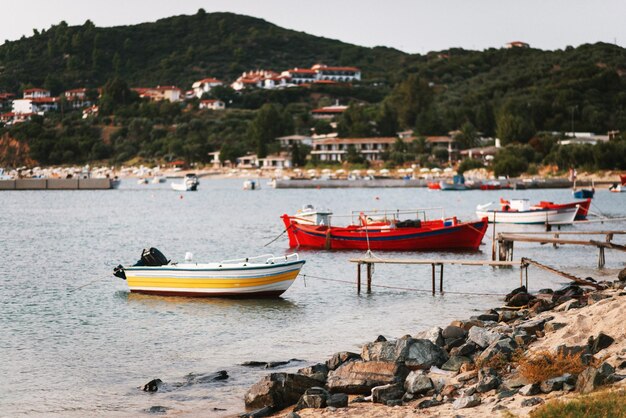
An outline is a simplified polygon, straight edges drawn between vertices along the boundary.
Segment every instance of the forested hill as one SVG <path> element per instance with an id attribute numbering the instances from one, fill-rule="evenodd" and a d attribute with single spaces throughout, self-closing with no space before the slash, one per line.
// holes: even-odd
<path id="1" fill-rule="evenodd" d="M 207 13 L 200 10 L 194 15 L 176 16 L 138 25 L 101 28 L 88 21 L 81 26 L 69 26 L 63 22 L 48 29 L 39 31 L 35 29 L 33 36 L 10 42 L 6 41 L 0 48 L 0 91 L 17 91 L 25 85 L 44 87 L 57 93 L 63 89 L 102 86 L 108 79 L 118 76 L 132 85 L 150 86 L 175 84 L 187 88 L 193 81 L 210 76 L 229 80 L 250 69 L 271 69 L 277 71 L 295 67 L 309 67 L 318 62 L 334 65 L 359 66 L 367 75 L 368 79 L 385 78 L 396 69 L 404 67 L 409 55 L 397 50 L 382 47 L 366 48 L 282 28 L 261 19 L 229 13 Z"/>

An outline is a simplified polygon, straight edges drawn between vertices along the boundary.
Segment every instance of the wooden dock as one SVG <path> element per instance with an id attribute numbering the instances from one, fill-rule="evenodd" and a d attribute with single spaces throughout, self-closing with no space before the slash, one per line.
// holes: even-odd
<path id="1" fill-rule="evenodd" d="M 599 251 L 598 262 L 598 268 L 604 267 L 606 261 L 605 254 L 605 249 L 621 251 L 626 251 L 626 245 L 618 244 L 613 241 L 615 235 L 626 235 L 626 231 L 620 230 L 603 230 L 601 231 L 557 231 L 535 232 L 511 233 L 505 232 L 497 234 L 497 239 L 493 241 L 494 249 L 492 252 L 492 261 L 495 261 L 496 255 L 495 247 L 497 242 L 498 252 L 498 259 L 501 261 L 513 260 L 513 255 L 514 243 L 519 242 L 538 243 L 542 245 L 553 244 L 554 249 L 559 245 L 579 245 L 596 247 Z M 565 238 L 561 238 L 561 236 L 573 236 L 571 235 L 590 236 L 588 235 L 604 236 L 604 241 L 590 239 L 586 240 Z M 550 234 L 552 237 L 545 236 Z"/>
<path id="2" fill-rule="evenodd" d="M 85 179 L 73 178 L 69 179 L 47 178 L 24 178 L 26 179 L 6 180 L 0 180 L 0 190 L 104 190 L 113 188 L 113 180 L 108 178 L 89 178 Z"/>
<path id="3" fill-rule="evenodd" d="M 520 286 L 524 284 L 524 275 L 527 290 L 528 288 L 528 267 L 531 265 L 537 267 L 573 281 L 580 285 L 593 287 L 597 289 L 602 288 L 598 284 L 562 271 L 544 264 L 527 258 L 523 258 L 517 261 L 499 260 L 446 259 L 395 259 L 391 258 L 387 259 L 370 257 L 351 259 L 349 261 L 357 264 L 357 293 L 361 294 L 362 271 L 361 266 L 366 265 L 367 294 L 371 293 L 372 286 L 373 266 L 377 264 L 414 265 L 431 265 L 432 271 L 432 295 L 436 295 L 436 267 L 439 266 L 439 292 L 443 295 L 443 279 L 444 265 L 484 266 L 499 267 L 520 267 Z"/>

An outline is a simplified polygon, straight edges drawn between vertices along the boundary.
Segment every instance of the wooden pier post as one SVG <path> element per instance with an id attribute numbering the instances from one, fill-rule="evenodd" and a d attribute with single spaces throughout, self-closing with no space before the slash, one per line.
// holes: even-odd
<path id="1" fill-rule="evenodd" d="M 605 264 L 605 249 L 603 246 L 599 246 L 599 251 L 598 268 L 603 268 Z"/>
<path id="2" fill-rule="evenodd" d="M 496 225 L 496 214 L 495 210 L 493 214 L 494 216 L 493 222 L 492 237 L 492 261 L 495 261 L 496 257 L 496 241 L 495 237 Z"/>
<path id="3" fill-rule="evenodd" d="M 529 292 L 528 277 L 528 264 L 523 264 L 523 270 L 525 270 L 525 275 L 526 291 Z"/>
<path id="4" fill-rule="evenodd" d="M 367 263 L 367 293 L 370 294 L 371 294 L 371 290 L 372 272 L 372 265 L 371 263 Z"/>
<path id="5" fill-rule="evenodd" d="M 442 264 L 440 264 L 440 281 L 439 286 L 440 294 L 444 293 L 443 292 L 443 273 L 444 265 Z"/>
<path id="6" fill-rule="evenodd" d="M 435 282 L 435 263 L 431 264 L 432 270 L 432 295 L 435 296 L 436 287 Z"/>
<path id="7" fill-rule="evenodd" d="M 357 263 L 357 294 L 360 295 L 361 291 L 361 262 Z"/>

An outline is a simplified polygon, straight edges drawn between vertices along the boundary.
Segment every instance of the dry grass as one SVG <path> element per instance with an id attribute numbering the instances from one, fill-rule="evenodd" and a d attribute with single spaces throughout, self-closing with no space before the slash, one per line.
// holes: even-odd
<path id="1" fill-rule="evenodd" d="M 549 351 L 541 351 L 531 356 L 527 356 L 520 359 L 518 365 L 518 370 L 521 376 L 534 383 L 537 383 L 552 378 L 560 376 L 566 373 L 575 374 L 581 373 L 587 366 L 583 363 L 580 355 L 572 355 L 556 354 Z"/>
<path id="2" fill-rule="evenodd" d="M 479 368 L 489 367 L 494 369 L 500 371 L 504 370 L 508 365 L 513 365 L 519 363 L 520 360 L 524 358 L 524 349 L 518 348 L 511 354 L 510 358 L 500 353 L 495 355 L 490 359 L 486 361 L 476 361 L 476 368 L 481 369 Z"/>
<path id="3" fill-rule="evenodd" d="M 618 391 L 605 391 L 585 396 L 569 401 L 553 401 L 539 407 L 530 413 L 531 418 L 626 418 L 626 393 L 623 389 Z"/>

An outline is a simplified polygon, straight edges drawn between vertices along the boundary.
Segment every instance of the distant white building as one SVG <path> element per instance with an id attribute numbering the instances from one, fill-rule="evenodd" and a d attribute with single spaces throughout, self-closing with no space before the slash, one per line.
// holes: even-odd
<path id="1" fill-rule="evenodd" d="M 76 109 L 91 106 L 92 102 L 87 99 L 87 88 L 77 88 L 79 89 L 74 89 L 64 92 L 64 96 L 67 102 L 72 108 Z"/>
<path id="2" fill-rule="evenodd" d="M 38 88 L 30 88 L 32 89 L 27 89 L 23 91 L 23 98 L 26 99 L 30 99 L 47 98 L 51 97 L 51 94 L 49 90 Z"/>
<path id="3" fill-rule="evenodd" d="M 313 140 L 312 137 L 303 135 L 291 135 L 285 136 L 275 138 L 281 143 L 281 147 L 288 148 L 297 143 L 297 144 L 312 145 Z"/>
<path id="4" fill-rule="evenodd" d="M 518 41 L 513 41 L 505 44 L 505 48 L 509 49 L 514 48 L 529 48 L 530 46 L 529 44 L 524 42 Z"/>
<path id="5" fill-rule="evenodd" d="M 201 100 L 199 104 L 199 109 L 218 110 L 224 110 L 225 108 L 225 104 L 223 101 L 214 99 L 209 99 L 205 100 Z"/>
<path id="6" fill-rule="evenodd" d="M 316 64 L 311 69 L 315 71 L 317 80 L 323 80 L 332 81 L 340 83 L 350 83 L 354 81 L 361 81 L 361 70 L 355 67 L 333 67 L 322 64 Z"/>
<path id="7" fill-rule="evenodd" d="M 154 88 L 132 88 L 131 90 L 137 92 L 140 98 L 145 98 L 151 101 L 158 101 L 167 100 L 171 102 L 177 102 L 181 101 L 182 90 L 175 86 L 158 86 Z"/>
<path id="8" fill-rule="evenodd" d="M 311 110 L 312 117 L 315 119 L 332 119 L 335 117 L 339 116 L 348 109 L 348 106 L 335 104 L 336 105 L 327 106 Z"/>
<path id="9" fill-rule="evenodd" d="M 611 139 L 609 135 L 597 135 L 591 132 L 566 132 L 565 135 L 568 138 L 557 141 L 560 145 L 583 144 L 595 145 L 600 142 L 607 142 Z"/>
<path id="10" fill-rule="evenodd" d="M 210 92 L 212 88 L 223 85 L 222 81 L 215 78 L 205 78 L 197 81 L 192 84 L 192 89 L 194 94 L 197 98 L 201 98 L 204 94 Z"/>
<path id="11" fill-rule="evenodd" d="M 12 108 L 13 113 L 18 114 L 37 114 L 42 115 L 51 110 L 55 110 L 59 107 L 57 105 L 58 101 L 57 98 L 47 97 L 36 97 L 38 98 L 21 99 L 17 99 L 13 101 Z"/>
<path id="12" fill-rule="evenodd" d="M 261 169 L 286 169 L 291 168 L 292 164 L 292 160 L 288 153 L 282 153 L 280 154 L 268 155 L 267 157 L 258 159 L 257 162 Z"/>

